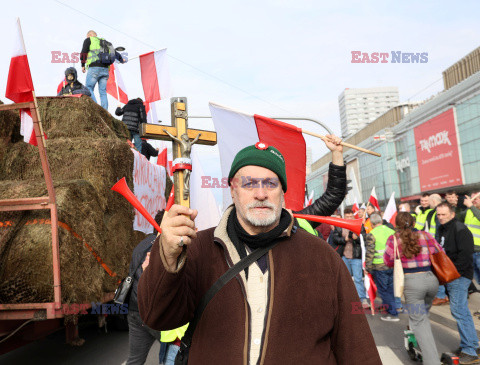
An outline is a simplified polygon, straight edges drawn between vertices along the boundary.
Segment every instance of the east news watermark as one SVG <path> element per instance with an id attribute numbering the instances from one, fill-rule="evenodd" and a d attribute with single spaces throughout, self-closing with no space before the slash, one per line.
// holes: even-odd
<path id="1" fill-rule="evenodd" d="M 59 51 L 51 51 L 51 63 L 62 63 L 73 64 L 78 63 L 80 62 L 82 58 L 86 60 L 88 55 L 84 55 L 79 52 L 73 52 L 71 53 Z M 126 64 L 127 61 L 128 63 L 128 52 L 118 52 L 121 56 Z"/>
<path id="2" fill-rule="evenodd" d="M 428 52 L 404 52 L 400 51 L 380 52 L 373 52 L 351 51 L 351 63 L 385 63 L 400 64 L 423 63 L 428 63 Z"/>

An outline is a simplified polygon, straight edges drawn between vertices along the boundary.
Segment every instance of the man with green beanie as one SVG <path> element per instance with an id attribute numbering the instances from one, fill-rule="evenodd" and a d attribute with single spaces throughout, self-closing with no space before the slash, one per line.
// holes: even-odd
<path id="1" fill-rule="evenodd" d="M 296 227 L 292 213 L 284 208 L 284 194 L 287 188 L 284 157 L 276 148 L 261 142 L 241 150 L 234 159 L 229 175 L 233 203 L 225 212 L 218 226 L 196 233 L 194 220 L 198 211 L 175 204 L 165 216 L 161 224 L 162 233 L 153 245 L 149 265 L 142 276 L 139 286 L 138 299 L 141 316 L 146 325 L 157 330 L 176 328 L 192 320 L 195 310 L 203 296 L 222 274 L 251 252 L 276 242 L 276 246 L 221 288 L 205 308 L 194 333 L 188 361 L 193 364 L 353 364 L 382 364 L 364 313 L 353 310 L 360 302 L 348 270 L 340 258 L 325 241 Z"/>

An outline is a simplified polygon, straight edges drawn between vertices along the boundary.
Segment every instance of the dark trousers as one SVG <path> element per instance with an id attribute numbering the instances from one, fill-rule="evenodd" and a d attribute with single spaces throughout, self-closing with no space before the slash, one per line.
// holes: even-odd
<path id="1" fill-rule="evenodd" d="M 160 332 L 153 330 L 142 323 L 139 312 L 131 310 L 127 315 L 129 327 L 129 355 L 126 365 L 143 365 L 145 362 L 151 347 L 156 339 L 160 342 Z M 165 351 L 165 344 L 161 343 L 160 353 L 164 355 L 160 355 L 160 364 L 162 364 Z"/>
<path id="2" fill-rule="evenodd" d="M 394 316 L 398 315 L 395 302 L 393 286 L 393 269 L 389 269 L 387 270 L 372 270 L 372 276 L 377 287 L 377 291 L 379 295 L 382 299 L 383 305 L 386 305 L 388 313 Z"/>

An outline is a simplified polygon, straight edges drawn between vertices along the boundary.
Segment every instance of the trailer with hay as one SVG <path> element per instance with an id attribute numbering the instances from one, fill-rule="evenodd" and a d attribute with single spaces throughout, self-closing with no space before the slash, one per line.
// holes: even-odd
<path id="1" fill-rule="evenodd" d="M 33 102 L 18 104 L 0 105 L 0 354 L 64 327 L 68 343 L 78 341 L 78 317 L 87 312 L 92 303 L 105 303 L 111 301 L 118 283 L 127 274 L 132 251 L 138 242 L 145 237 L 144 233 L 133 230 L 134 211 L 131 205 L 121 196 L 109 189 L 124 176 L 129 187 L 133 187 L 132 176 L 134 157 L 127 140 L 130 135 L 124 124 L 112 116 L 88 97 L 39 97 Z M 25 143 L 20 133 L 19 107 L 31 110 L 38 147 Z M 166 178 L 166 193 L 171 185 L 170 180 Z"/>

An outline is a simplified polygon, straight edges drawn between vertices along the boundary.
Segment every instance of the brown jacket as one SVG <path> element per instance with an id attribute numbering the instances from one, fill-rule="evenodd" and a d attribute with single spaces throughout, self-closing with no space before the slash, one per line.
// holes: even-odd
<path id="1" fill-rule="evenodd" d="M 268 253 L 269 283 L 269 299 L 259 364 L 382 364 L 368 324 L 364 314 L 359 314 L 359 300 L 355 287 L 346 267 L 340 258 L 326 242 L 302 230 L 290 227 L 284 232 L 287 237 Z M 227 209 L 218 227 L 199 232 L 187 251 L 186 257 L 180 257 L 177 272 L 167 272 L 163 263 L 164 259 L 158 238 L 152 248 L 150 264 L 141 277 L 138 289 L 138 302 L 141 316 L 146 325 L 157 330 L 166 330 L 179 327 L 192 319 L 195 308 L 204 294 L 220 276 L 239 260 L 238 254 L 226 232 L 226 221 L 232 209 Z M 221 364 L 248 365 L 250 336 L 249 326 L 250 309 L 245 292 L 245 276 L 243 272 L 222 288 L 207 306 L 194 334 L 189 360 L 189 364 Z"/>

